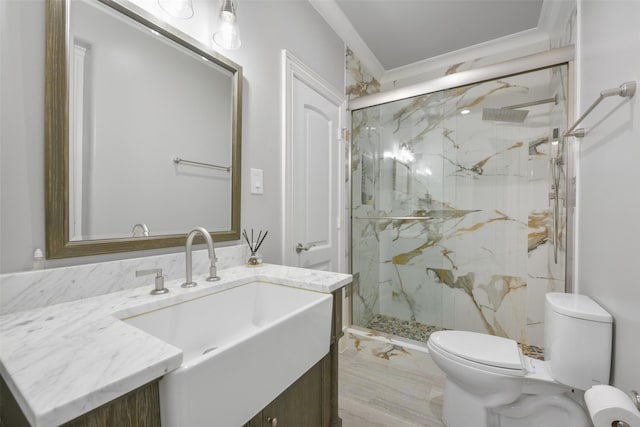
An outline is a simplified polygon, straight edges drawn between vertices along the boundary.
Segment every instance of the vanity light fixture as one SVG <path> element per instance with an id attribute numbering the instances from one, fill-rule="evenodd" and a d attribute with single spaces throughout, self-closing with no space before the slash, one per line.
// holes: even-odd
<path id="1" fill-rule="evenodd" d="M 219 16 L 219 25 L 217 30 L 213 35 L 214 42 L 219 46 L 225 49 L 238 49 L 241 45 L 239 30 L 236 13 L 237 7 L 237 0 L 221 0 L 221 6 Z"/>
<path id="2" fill-rule="evenodd" d="M 468 109 L 464 109 L 460 111 L 461 116 L 462 115 L 466 115 L 470 113 L 471 111 Z"/>
<path id="3" fill-rule="evenodd" d="M 161 9 L 173 17 L 181 19 L 187 19 L 191 18 L 194 14 L 192 0 L 158 0 L 158 4 Z"/>

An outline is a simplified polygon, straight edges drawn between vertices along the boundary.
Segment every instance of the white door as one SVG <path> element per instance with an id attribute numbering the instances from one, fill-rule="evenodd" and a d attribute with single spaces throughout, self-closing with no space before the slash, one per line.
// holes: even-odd
<path id="1" fill-rule="evenodd" d="M 287 265 L 332 271 L 341 271 L 341 253 L 343 249 L 341 234 L 342 222 L 340 217 L 343 191 L 341 175 L 343 162 L 340 136 L 343 99 L 337 91 L 333 90 L 318 77 L 285 52 L 285 84 L 286 88 L 285 125 L 285 173 L 284 258 Z"/>

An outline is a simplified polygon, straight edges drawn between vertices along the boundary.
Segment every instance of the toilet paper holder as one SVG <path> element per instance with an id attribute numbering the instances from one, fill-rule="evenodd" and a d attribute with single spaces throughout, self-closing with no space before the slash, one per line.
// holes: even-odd
<path id="1" fill-rule="evenodd" d="M 640 411 L 640 395 L 637 391 L 633 390 L 629 393 L 632 401 L 639 411 Z M 612 423 L 612 427 L 629 427 L 631 426 L 627 423 L 623 421 L 616 421 Z"/>
<path id="2" fill-rule="evenodd" d="M 633 402 L 639 411 L 640 411 L 640 395 L 637 391 L 633 390 L 629 393 Z"/>

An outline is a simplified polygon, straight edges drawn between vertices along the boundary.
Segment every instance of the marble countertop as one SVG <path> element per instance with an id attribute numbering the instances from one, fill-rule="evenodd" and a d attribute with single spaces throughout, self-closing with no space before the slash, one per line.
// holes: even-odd
<path id="1" fill-rule="evenodd" d="M 71 420 L 161 376 L 181 365 L 182 351 L 120 320 L 126 317 L 220 291 L 258 280 L 323 292 L 331 292 L 351 283 L 351 275 L 266 264 L 256 267 L 239 266 L 219 271 L 220 282 L 205 282 L 204 276 L 196 277 L 198 287 L 186 289 L 180 287 L 181 281 L 170 281 L 166 285 L 170 292 L 163 295 L 150 295 L 149 291 L 153 288 L 153 277 L 149 285 L 85 299 L 0 316 L 0 373 L 32 426 L 55 426 Z"/>

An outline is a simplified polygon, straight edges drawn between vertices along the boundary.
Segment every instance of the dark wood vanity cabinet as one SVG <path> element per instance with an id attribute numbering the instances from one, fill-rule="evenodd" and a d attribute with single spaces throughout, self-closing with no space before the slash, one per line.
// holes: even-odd
<path id="1" fill-rule="evenodd" d="M 156 427 L 160 426 L 159 379 L 149 383 L 74 419 L 62 425 L 62 427 Z M 29 423 L 3 380 L 2 379 L 0 394 L 0 427 L 30 427 Z"/>
<path id="2" fill-rule="evenodd" d="M 323 381 L 323 377 L 329 367 L 330 356 L 329 354 L 315 365 L 293 384 L 253 418 L 243 427 L 272 427 L 276 425 L 280 427 L 321 426 L 330 426 L 329 392 L 326 381 Z"/>
<path id="3" fill-rule="evenodd" d="M 160 418 L 159 389 L 159 379 L 128 393 L 125 395 L 91 411 L 63 425 L 62 427 L 105 427 L 109 426 L 130 427 L 156 427 L 161 425 Z"/>
<path id="4" fill-rule="evenodd" d="M 342 335 L 342 289 L 333 292 L 333 310 L 330 349 L 329 353 L 247 423 L 244 427 L 320 427 L 340 427 L 342 422 L 338 415 L 338 341 Z M 159 383 L 158 379 L 64 424 L 68 427 L 88 426 L 93 427 L 160 427 Z M 0 427 L 15 427 L 30 426 L 10 392 L 4 381 L 0 379 Z"/>
<path id="5" fill-rule="evenodd" d="M 339 427 L 343 424 L 338 413 L 338 341 L 342 336 L 342 290 L 338 290 L 333 293 L 333 313 L 331 331 L 331 341 L 329 353 L 273 401 L 251 419 L 244 427 Z"/>

